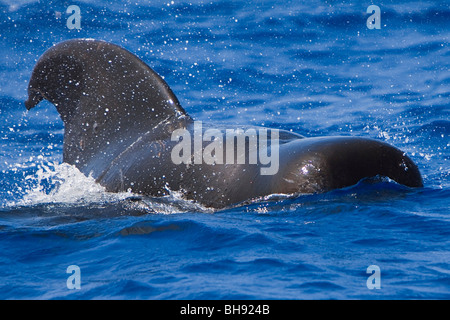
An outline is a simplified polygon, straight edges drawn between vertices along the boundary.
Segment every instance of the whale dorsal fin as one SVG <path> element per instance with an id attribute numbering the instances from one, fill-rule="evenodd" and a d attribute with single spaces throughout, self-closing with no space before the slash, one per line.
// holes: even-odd
<path id="1" fill-rule="evenodd" d="M 31 109 L 44 99 L 48 100 L 55 105 L 64 123 L 65 128 L 64 145 L 64 161 L 81 167 L 97 154 L 103 146 L 119 139 L 123 143 L 132 141 L 139 135 L 150 131 L 164 121 L 188 117 L 175 95 L 163 79 L 135 55 L 116 45 L 101 41 L 86 39 L 76 39 L 59 43 L 45 52 L 38 61 L 32 73 L 28 89 L 28 99 L 25 103 L 27 109 Z"/>

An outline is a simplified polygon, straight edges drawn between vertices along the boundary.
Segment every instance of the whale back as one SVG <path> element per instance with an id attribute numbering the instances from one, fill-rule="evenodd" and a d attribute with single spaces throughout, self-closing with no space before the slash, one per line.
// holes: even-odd
<path id="1" fill-rule="evenodd" d="M 270 164 L 266 161 L 269 154 L 267 141 L 259 146 L 261 140 L 248 137 L 242 149 L 234 143 L 239 138 L 232 135 L 230 140 L 224 139 L 222 146 L 232 145 L 232 156 L 227 157 L 228 147 L 214 149 L 214 158 L 224 160 L 211 163 L 212 153 L 211 146 L 223 132 L 227 133 L 229 129 L 214 125 L 214 141 L 209 135 L 205 141 L 206 128 L 188 116 L 165 81 L 135 55 L 120 47 L 103 41 L 87 40 L 71 40 L 56 45 L 44 53 L 33 70 L 28 89 L 29 98 L 24 104 L 29 110 L 45 98 L 56 106 L 65 126 L 63 161 L 76 166 L 86 175 L 91 175 L 109 191 L 116 192 L 128 190 L 150 196 L 162 196 L 170 190 L 182 192 L 185 197 L 214 208 L 219 208 L 272 194 L 294 194 L 324 192 L 353 185 L 365 177 L 384 176 L 410 187 L 422 187 L 423 183 L 419 170 L 412 160 L 402 151 L 385 143 L 371 139 L 354 137 L 327 137 L 305 138 L 299 135 L 281 130 L 274 137 L 270 134 Z M 182 147 L 183 162 L 176 164 L 172 156 L 180 153 L 180 148 L 186 141 L 186 148 Z M 182 140 L 173 139 L 172 134 L 182 127 Z M 262 149 L 265 153 L 264 164 L 256 162 L 256 153 L 261 161 Z M 250 139 L 256 146 L 251 150 Z"/>
<path id="2" fill-rule="evenodd" d="M 27 109 L 31 109 L 44 99 L 49 101 L 55 105 L 64 123 L 65 129 L 63 161 L 75 165 L 85 172 L 91 170 L 102 171 L 97 164 L 110 162 L 124 150 L 117 144 L 125 146 L 129 145 L 143 134 L 154 132 L 162 133 L 158 129 L 161 123 L 171 123 L 171 127 L 167 131 L 173 130 L 178 120 L 189 118 L 175 95 L 163 79 L 135 55 L 120 47 L 103 41 L 80 39 L 61 42 L 47 50 L 38 61 L 32 73 L 28 88 L 29 97 L 25 104 Z"/>

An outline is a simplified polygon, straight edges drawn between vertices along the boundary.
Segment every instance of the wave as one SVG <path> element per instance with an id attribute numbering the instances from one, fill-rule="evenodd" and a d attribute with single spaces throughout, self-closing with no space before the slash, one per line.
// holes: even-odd
<path id="1" fill-rule="evenodd" d="M 137 194 L 130 191 L 115 193 L 107 192 L 104 187 L 97 183 L 93 177 L 84 175 L 74 166 L 64 163 L 59 163 L 55 161 L 48 161 L 44 156 L 38 156 L 36 160 L 32 158 L 26 164 L 15 164 L 10 166 L 12 171 L 21 173 L 24 177 L 21 183 L 15 185 L 15 190 L 9 192 L 15 193 L 15 200 L 8 201 L 4 207 L 12 208 L 17 207 L 36 207 L 52 205 L 60 208 L 73 206 L 87 210 L 91 207 L 121 203 L 118 210 L 112 210 L 118 215 L 127 214 L 131 215 L 152 213 L 165 214 L 170 214 L 184 212 L 212 212 L 212 210 L 194 202 L 183 198 L 182 192 L 168 190 L 168 195 L 161 197 L 150 197 Z"/>

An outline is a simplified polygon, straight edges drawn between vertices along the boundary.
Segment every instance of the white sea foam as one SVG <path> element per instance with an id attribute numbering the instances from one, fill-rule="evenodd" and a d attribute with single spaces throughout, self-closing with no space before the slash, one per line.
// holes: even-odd
<path id="1" fill-rule="evenodd" d="M 174 191 L 167 188 L 169 194 L 165 196 L 157 198 L 144 198 L 140 201 L 133 203 L 127 204 L 135 209 L 144 210 L 151 213 L 168 214 L 173 214 L 183 212 L 196 212 L 211 213 L 215 211 L 200 204 L 190 200 L 186 200 L 182 192 L 178 191 Z"/>
<path id="2" fill-rule="evenodd" d="M 124 203 L 125 209 L 136 210 L 148 213 L 170 214 L 182 212 L 211 212 L 213 211 L 192 201 L 184 199 L 182 191 L 173 191 L 166 187 L 168 195 L 159 198 L 142 196 L 132 193 L 131 191 L 115 193 L 107 192 L 104 187 L 97 183 L 92 176 L 86 176 L 75 167 L 66 163 L 62 163 L 47 161 L 44 157 L 40 156 L 36 159 L 31 159 L 30 163 L 22 164 L 15 164 L 13 167 L 22 169 L 33 168 L 33 173 L 25 176 L 23 181 L 18 188 L 22 191 L 23 196 L 12 203 L 8 203 L 8 206 L 30 206 L 42 204 L 85 205 L 111 203 L 120 202 Z M 134 201 L 123 201 L 129 199 Z"/>
<path id="3" fill-rule="evenodd" d="M 53 203 L 76 204 L 84 203 L 101 202 L 115 200 L 120 200 L 130 196 L 130 193 L 109 193 L 90 176 L 86 176 L 75 167 L 66 163 L 47 162 L 43 161 L 37 165 L 37 171 L 33 174 L 25 177 L 25 193 L 23 197 L 17 204 L 20 205 L 29 205 Z"/>

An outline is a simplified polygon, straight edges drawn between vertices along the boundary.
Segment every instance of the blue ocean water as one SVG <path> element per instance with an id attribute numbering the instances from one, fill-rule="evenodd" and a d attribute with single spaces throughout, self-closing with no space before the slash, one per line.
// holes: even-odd
<path id="1" fill-rule="evenodd" d="M 0 184 L 0 299 L 450 299 L 450 197 L 449 150 L 450 143 L 449 64 L 450 9 L 447 1 L 379 1 L 381 29 L 369 29 L 366 24 L 370 2 L 348 1 L 112 1 L 67 1 L 1 0 L 0 5 Z M 365 136 L 387 142 L 403 150 L 418 164 L 424 179 L 424 188 L 411 189 L 385 179 L 363 181 L 352 187 L 323 194 L 261 199 L 246 205 L 214 212 L 173 194 L 166 197 L 137 200 L 127 193 L 110 194 L 72 167 L 62 163 L 63 124 L 53 106 L 46 101 L 27 113 L 24 106 L 27 85 L 33 66 L 44 51 L 59 41 L 83 37 L 106 40 L 122 46 L 139 56 L 167 81 L 188 113 L 198 120 L 219 121 L 225 124 L 254 124 L 289 130 L 308 136 L 337 135 Z M 69 29 L 66 24 L 70 14 L 65 10 L 75 3 L 81 10 L 81 29 Z M 80 268 L 80 289 L 69 289 L 67 268 L 73 264 Z M 372 274 L 370 266 L 375 266 L 379 272 Z"/>

